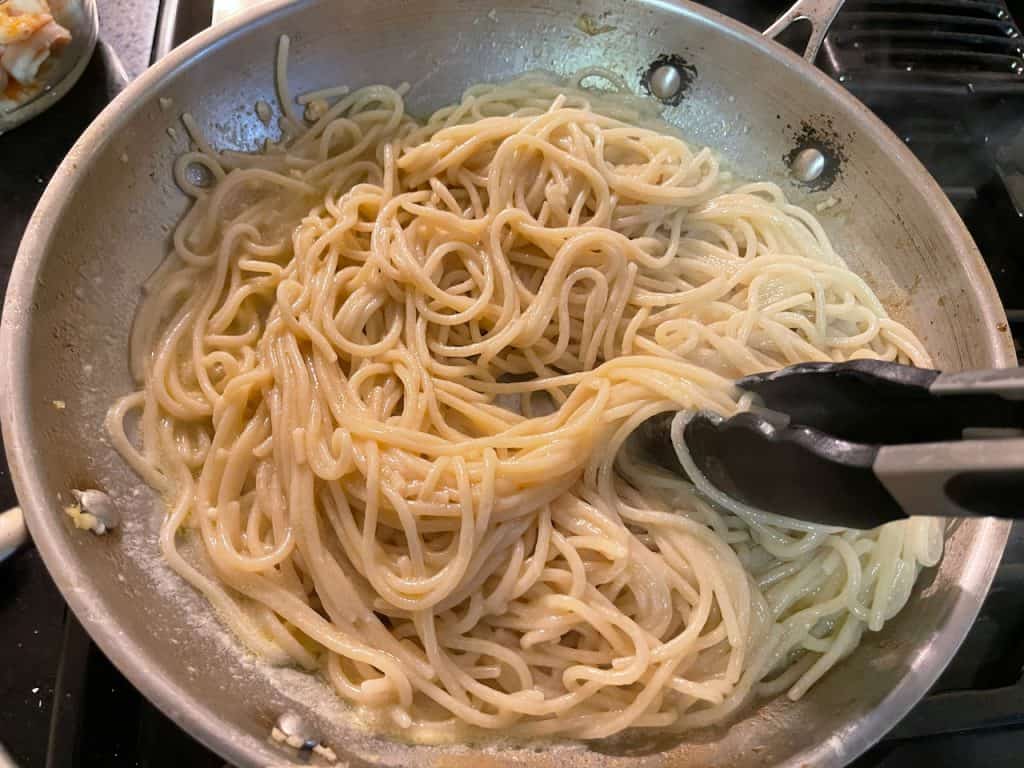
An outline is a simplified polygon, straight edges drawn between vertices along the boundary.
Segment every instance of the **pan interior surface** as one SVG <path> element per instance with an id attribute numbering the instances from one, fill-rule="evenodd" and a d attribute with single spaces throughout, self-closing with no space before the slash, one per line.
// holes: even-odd
<path id="1" fill-rule="evenodd" d="M 36 543 L 78 618 L 123 672 L 170 716 L 231 762 L 242 765 L 277 765 L 301 758 L 268 739 L 275 718 L 288 708 L 303 712 L 341 759 L 352 765 L 617 765 L 735 766 L 845 764 L 877 739 L 922 696 L 952 655 L 981 605 L 1002 551 L 1009 525 L 980 518 L 950 526 L 943 563 L 922 575 L 910 604 L 880 633 L 867 633 L 860 647 L 798 702 L 779 699 L 754 705 L 728 726 L 688 733 L 640 732 L 589 745 L 466 745 L 415 747 L 379 738 L 355 725 L 327 685 L 297 670 L 269 668 L 240 649 L 207 605 L 162 563 L 156 541 L 164 505 L 122 462 L 105 437 L 103 421 L 109 403 L 131 389 L 126 345 L 142 283 L 165 257 L 170 232 L 189 202 L 172 180 L 173 161 L 188 145 L 178 115 L 188 110 L 217 148 L 253 149 L 278 132 L 255 114 L 257 100 L 274 104 L 274 50 L 280 33 L 292 37 L 289 77 L 293 93 L 337 85 L 410 82 L 409 108 L 418 116 L 457 99 L 464 87 L 540 69 L 565 74 L 590 66 L 606 66 L 637 88 L 650 63 L 667 54 L 679 56 L 693 72 L 681 102 L 665 113 L 693 143 L 711 145 L 742 176 L 779 181 L 794 200 L 818 212 L 839 253 L 871 284 L 892 314 L 915 331 L 944 370 L 1011 365 L 1012 348 L 992 282 L 960 221 L 933 181 L 878 120 L 799 60 L 696 6 L 658 2 L 456 0 L 407 4 L 395 0 L 309 1 L 252 14 L 184 45 L 130 87 L 97 121 L 68 156 L 30 224 L 9 289 L 3 324 L 3 427 L 18 492 Z M 116 534 L 98 538 L 73 528 L 62 511 L 72 488 L 103 488 L 119 503 L 124 523 Z M 786 159 L 806 136 L 822 137 L 840 171 L 829 188 L 814 193 L 788 180 Z"/>

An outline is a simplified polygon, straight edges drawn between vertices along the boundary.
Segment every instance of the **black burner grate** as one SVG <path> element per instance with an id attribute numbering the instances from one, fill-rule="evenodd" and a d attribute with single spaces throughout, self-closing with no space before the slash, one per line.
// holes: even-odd
<path id="1" fill-rule="evenodd" d="M 1024 40 L 1018 20 L 1003 0 L 847 0 L 824 44 L 816 62 L 877 114 L 900 136 L 939 182 L 969 228 L 994 277 L 1016 338 L 1024 338 L 1024 260 L 1017 245 L 1024 240 Z"/>
<path id="2" fill-rule="evenodd" d="M 857 92 L 872 91 L 904 92 L 910 87 L 917 92 L 997 94 L 1024 94 L 1024 40 L 1006 5 L 1001 2 L 964 0 L 851 0 L 836 20 L 818 61 L 831 74 Z"/>

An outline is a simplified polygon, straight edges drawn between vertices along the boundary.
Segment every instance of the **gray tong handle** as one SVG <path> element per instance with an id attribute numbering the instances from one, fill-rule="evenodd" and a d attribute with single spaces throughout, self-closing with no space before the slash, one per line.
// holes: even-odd
<path id="1" fill-rule="evenodd" d="M 992 439 L 885 446 L 880 449 L 873 465 L 873 472 L 907 514 L 951 516 L 978 515 L 995 515 L 1015 518 L 1024 517 L 1024 436 Z M 1024 368 L 1015 368 L 940 374 L 928 389 L 935 395 L 997 395 L 1009 400 L 1024 401 Z"/>
<path id="2" fill-rule="evenodd" d="M 881 447 L 873 465 L 873 472 L 907 515 L 964 516 L 994 516 L 1010 518 L 1024 518 L 1024 439 L 976 440 Z"/>
<path id="3" fill-rule="evenodd" d="M 960 394 L 975 395 L 988 394 L 997 395 L 1009 400 L 1024 400 L 1024 367 L 945 373 L 941 373 L 929 387 L 929 391 L 937 395 L 949 395 Z"/>
<path id="4" fill-rule="evenodd" d="M 844 0 L 798 0 L 789 9 L 764 31 L 764 36 L 773 39 L 796 22 L 806 20 L 811 24 L 812 30 L 802 57 L 813 64 L 830 26 L 844 3 Z"/>

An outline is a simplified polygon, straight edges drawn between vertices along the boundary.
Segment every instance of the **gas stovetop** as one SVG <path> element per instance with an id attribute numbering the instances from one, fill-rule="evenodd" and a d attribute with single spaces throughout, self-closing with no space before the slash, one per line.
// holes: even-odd
<path id="1" fill-rule="evenodd" d="M 848 0 L 819 56 L 818 64 L 878 113 L 924 162 L 961 213 L 986 259 L 1006 307 L 1020 351 L 1024 332 L 1024 195 L 1024 45 L 1015 18 L 1024 22 L 1024 9 L 996 0 Z M 29 547 L 0 567 L 0 742 L 22 768 L 77 766 L 220 767 L 225 765 L 156 710 L 107 661 L 69 613 L 36 552 Z M 924 765 L 970 768 L 1017 768 L 1024 760 L 1024 525 L 1017 524 L 983 611 L 960 651 L 934 689 L 886 739 L 855 763 L 856 768 L 889 768 Z M 32 141 L 24 141 L 25 128 L 0 137 L 0 293 L 6 285 L 18 240 L 44 185 L 76 137 L 121 87 L 126 79 L 118 55 L 137 71 L 140 49 L 163 52 L 210 23 L 213 0 L 99 0 L 105 38 L 81 81 L 61 103 L 31 123 Z M 707 4 L 762 29 L 788 4 L 788 0 L 724 0 Z M 6 464 L 0 458 L 0 509 L 16 504 Z M 153 19 L 160 8 L 156 32 L 139 19 Z"/>

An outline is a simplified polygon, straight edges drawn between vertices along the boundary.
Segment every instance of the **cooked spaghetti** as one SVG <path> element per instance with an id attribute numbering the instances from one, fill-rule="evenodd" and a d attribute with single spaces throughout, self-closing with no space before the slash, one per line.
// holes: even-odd
<path id="1" fill-rule="evenodd" d="M 681 478 L 642 464 L 622 446 L 638 424 L 657 413 L 701 408 L 729 414 L 749 406 L 732 385 L 736 377 L 801 361 L 879 358 L 927 365 L 927 352 L 834 252 L 819 222 L 770 183 L 735 184 L 710 149 L 691 149 L 638 98 L 589 91 L 540 77 L 472 88 L 421 124 L 405 114 L 402 91 L 383 86 L 320 92 L 299 116 L 281 77 L 282 139 L 259 153 L 217 153 L 200 137 L 176 167 L 177 181 L 195 201 L 174 232 L 172 256 L 151 281 L 133 333 L 132 363 L 142 387 L 113 406 L 107 424 L 121 453 L 169 502 L 159 544 L 170 566 L 205 595 L 248 647 L 268 660 L 318 671 L 373 724 L 419 739 L 457 738 L 469 726 L 525 737 L 601 738 L 628 728 L 692 728 L 720 721 L 753 697 L 786 692 L 795 699 L 905 604 L 919 569 L 940 559 L 942 534 L 933 521 L 914 519 L 867 533 L 829 529 L 748 510 L 713 506 Z M 137 414 L 140 448 L 126 433 Z M 193 556 L 181 548 L 190 536 L 201 542 Z M 199 165 L 213 183 L 197 185 Z"/>

